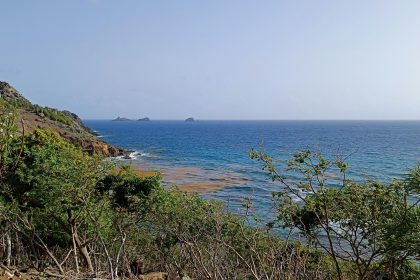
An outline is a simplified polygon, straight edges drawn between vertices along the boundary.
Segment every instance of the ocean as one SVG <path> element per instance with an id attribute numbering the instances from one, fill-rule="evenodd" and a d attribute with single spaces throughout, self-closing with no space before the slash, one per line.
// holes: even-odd
<path id="1" fill-rule="evenodd" d="M 296 152 L 307 149 L 331 156 L 337 154 L 345 156 L 349 166 L 348 178 L 358 181 L 370 179 L 387 182 L 393 178 L 400 178 L 420 161 L 420 121 L 197 121 L 193 122 L 175 121 L 125 121 L 119 122 L 100 120 L 86 120 L 85 124 L 96 132 L 108 143 L 125 149 L 134 151 L 132 159 L 119 159 L 119 161 L 136 165 L 142 169 L 163 171 L 165 185 L 177 185 L 187 190 L 197 190 L 205 197 L 224 201 L 232 209 L 240 209 L 244 198 L 252 198 L 255 208 L 262 215 L 271 209 L 271 193 L 282 187 L 270 181 L 261 170 L 261 164 L 250 159 L 248 155 L 251 149 L 258 149 L 262 146 L 271 155 L 281 163 L 290 158 Z"/>

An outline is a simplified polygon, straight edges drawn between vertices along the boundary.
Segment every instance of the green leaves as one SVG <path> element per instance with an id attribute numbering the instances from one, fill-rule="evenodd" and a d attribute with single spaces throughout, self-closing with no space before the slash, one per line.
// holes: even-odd
<path id="1" fill-rule="evenodd" d="M 160 183 L 161 177 L 159 174 L 149 177 L 141 178 L 128 166 L 122 166 L 118 174 L 109 174 L 97 183 L 97 189 L 104 195 L 109 195 L 114 207 L 119 208 L 123 208 L 129 210 L 137 206 L 141 198 L 147 197 L 152 191 L 152 190 L 160 188 Z"/>
<path id="2" fill-rule="evenodd" d="M 420 195 L 420 162 L 416 167 L 410 170 L 404 181 L 405 191 L 412 195 L 417 197 L 416 203 L 419 203 Z"/>
<path id="3" fill-rule="evenodd" d="M 15 107 L 2 99 L 0 99 L 0 180 L 2 180 L 4 176 L 8 169 L 10 169 L 17 159 L 12 156 L 13 148 L 11 143 L 15 142 L 17 127 L 16 122 L 17 116 L 17 112 Z"/>
<path id="4" fill-rule="evenodd" d="M 253 150 L 250 157 L 263 163 L 263 169 L 271 179 L 280 183 L 281 189 L 273 192 L 273 196 L 279 198 L 277 208 L 278 214 L 277 221 L 272 221 L 270 225 L 279 224 L 286 227 L 299 229 L 308 239 L 323 249 L 329 255 L 333 257 L 337 273 L 341 274 L 339 260 L 347 261 L 355 265 L 359 279 L 364 279 L 372 271 L 374 263 L 380 260 L 396 269 L 408 260 L 419 259 L 420 237 L 420 212 L 419 208 L 420 200 L 419 194 L 420 186 L 420 165 L 415 168 L 402 180 L 394 180 L 387 184 L 370 181 L 362 183 L 351 182 L 344 176 L 348 169 L 348 165 L 339 155 L 330 160 L 326 158 L 321 154 L 305 150 L 294 154 L 292 158 L 279 165 L 279 169 L 283 171 L 281 177 L 273 163 L 273 159 L 263 151 L 257 152 Z M 392 257 L 392 262 L 387 260 Z"/>

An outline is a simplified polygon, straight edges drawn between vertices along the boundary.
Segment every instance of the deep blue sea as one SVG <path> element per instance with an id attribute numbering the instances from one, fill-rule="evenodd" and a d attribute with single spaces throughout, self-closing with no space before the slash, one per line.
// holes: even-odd
<path id="1" fill-rule="evenodd" d="M 184 184 L 192 186 L 211 182 L 219 187 L 217 191 L 208 193 L 203 196 L 225 201 L 232 207 L 240 206 L 242 198 L 251 196 L 254 200 L 254 205 L 260 210 L 269 210 L 271 203 L 271 192 L 279 189 L 278 185 L 271 183 L 261 171 L 261 165 L 249 158 L 248 154 L 251 149 L 263 145 L 265 150 L 279 160 L 289 159 L 295 152 L 307 149 L 331 155 L 338 153 L 348 157 L 349 169 L 349 177 L 356 180 L 373 179 L 385 182 L 395 177 L 401 177 L 420 160 L 420 122 L 416 121 L 197 121 L 193 122 L 175 121 L 156 121 L 142 122 L 136 121 L 118 122 L 99 120 L 86 120 L 85 124 L 94 130 L 109 143 L 138 153 L 136 157 L 128 161 L 147 169 L 158 169 L 167 170 L 168 176 L 164 181 L 168 184 Z"/>

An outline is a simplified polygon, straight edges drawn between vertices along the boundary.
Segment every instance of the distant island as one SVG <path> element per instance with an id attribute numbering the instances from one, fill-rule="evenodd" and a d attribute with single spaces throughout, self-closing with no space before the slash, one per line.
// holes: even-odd
<path id="1" fill-rule="evenodd" d="M 146 117 L 138 119 L 138 121 L 150 121 L 150 118 Z"/>
<path id="2" fill-rule="evenodd" d="M 193 122 L 196 120 L 192 117 L 190 117 L 184 120 L 187 122 Z"/>
<path id="3" fill-rule="evenodd" d="M 132 120 L 124 117 L 116 117 L 118 118 L 111 120 L 114 121 L 130 121 Z"/>

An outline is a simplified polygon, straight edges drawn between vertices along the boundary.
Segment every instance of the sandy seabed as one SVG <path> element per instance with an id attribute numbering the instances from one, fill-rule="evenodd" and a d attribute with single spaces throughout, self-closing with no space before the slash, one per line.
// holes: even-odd
<path id="1" fill-rule="evenodd" d="M 132 167 L 140 176 L 145 177 L 154 175 L 158 173 L 162 174 L 163 180 L 163 184 L 166 186 L 177 186 L 179 189 L 190 192 L 207 193 L 214 192 L 224 188 L 244 184 L 250 180 L 243 174 L 236 172 L 223 169 L 205 169 L 193 166 L 171 167 L 164 167 L 154 168 L 145 164 L 137 164 Z"/>

